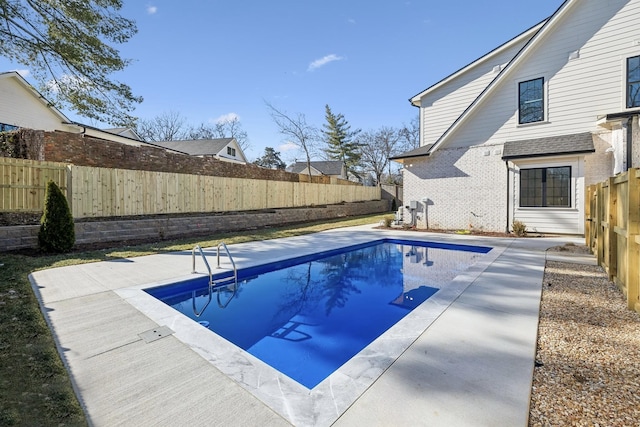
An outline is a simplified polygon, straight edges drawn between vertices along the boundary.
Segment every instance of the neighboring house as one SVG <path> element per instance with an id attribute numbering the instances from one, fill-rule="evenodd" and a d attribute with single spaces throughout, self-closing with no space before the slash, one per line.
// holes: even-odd
<path id="1" fill-rule="evenodd" d="M 312 161 L 310 164 L 310 171 L 306 162 L 296 162 L 287 169 L 289 172 L 307 175 L 310 173 L 313 176 L 322 175 L 342 179 L 347 179 L 346 169 L 344 165 L 341 161 Z"/>
<path id="2" fill-rule="evenodd" d="M 551 17 L 413 97 L 410 102 L 420 109 L 421 147 L 393 158 L 403 164 L 404 204 L 413 208 L 418 227 L 453 229 L 511 230 L 514 219 L 522 221 L 530 232 L 584 234 L 585 186 L 600 182 L 615 174 L 640 165 L 640 0 L 567 0 Z"/>
<path id="3" fill-rule="evenodd" d="M 102 130 L 91 126 L 71 121 L 47 100 L 17 72 L 0 72 L 0 131 L 7 131 L 22 128 L 49 131 L 58 131 L 85 135 L 106 140 L 135 146 L 146 145 L 137 134 L 130 129 L 121 128 L 117 129 Z"/>
<path id="4" fill-rule="evenodd" d="M 235 138 L 219 138 L 217 139 L 181 140 L 173 141 L 164 141 L 150 142 L 150 144 L 177 151 L 188 154 L 192 156 L 207 157 L 214 157 L 220 160 L 238 163 L 248 163 L 242 149 Z"/>

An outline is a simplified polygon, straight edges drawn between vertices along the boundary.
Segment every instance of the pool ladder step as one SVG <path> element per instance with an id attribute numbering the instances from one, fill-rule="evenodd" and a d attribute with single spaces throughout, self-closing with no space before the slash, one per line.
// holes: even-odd
<path id="1" fill-rule="evenodd" d="M 208 272 L 209 277 L 208 290 L 208 299 L 204 306 L 199 310 L 196 305 L 196 291 L 192 291 L 192 305 L 195 316 L 200 317 L 212 300 L 215 291 L 218 305 L 221 308 L 226 308 L 235 296 L 238 290 L 237 269 L 234 261 L 225 243 L 221 241 L 217 246 L 217 268 L 220 269 L 220 249 L 223 248 L 232 266 L 233 272 L 232 276 L 227 276 L 214 280 L 212 271 L 204 252 L 200 246 L 196 245 L 192 251 L 192 273 L 197 273 L 195 266 L 196 262 L 196 251 L 198 251 Z M 227 294 L 227 299 L 223 301 L 220 296 L 221 292 Z"/>

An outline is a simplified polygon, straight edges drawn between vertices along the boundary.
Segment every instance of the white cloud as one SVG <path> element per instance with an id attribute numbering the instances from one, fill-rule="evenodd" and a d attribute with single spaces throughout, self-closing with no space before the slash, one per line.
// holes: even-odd
<path id="1" fill-rule="evenodd" d="M 327 55 L 322 58 L 315 60 L 311 62 L 308 68 L 308 71 L 313 71 L 331 62 L 343 60 L 344 58 L 340 56 L 333 54 L 329 54 L 331 55 Z"/>
<path id="2" fill-rule="evenodd" d="M 240 121 L 240 116 L 237 114 L 232 112 L 227 114 L 222 115 L 217 118 L 210 120 L 212 122 L 218 124 L 220 124 L 235 121 L 233 120 Z"/>
<path id="3" fill-rule="evenodd" d="M 157 7 L 155 6 L 148 5 L 147 8 L 147 14 L 152 15 L 156 13 L 157 13 Z"/>
<path id="4" fill-rule="evenodd" d="M 87 91 L 91 89 L 92 85 L 91 81 L 85 78 L 64 74 L 56 80 L 49 80 L 46 85 L 47 89 L 54 93 L 60 93 L 60 84 L 62 84 L 70 89 L 78 91 Z"/>
<path id="5" fill-rule="evenodd" d="M 299 146 L 292 142 L 287 142 L 278 146 L 277 151 L 281 152 L 285 152 L 297 150 L 299 149 Z"/>

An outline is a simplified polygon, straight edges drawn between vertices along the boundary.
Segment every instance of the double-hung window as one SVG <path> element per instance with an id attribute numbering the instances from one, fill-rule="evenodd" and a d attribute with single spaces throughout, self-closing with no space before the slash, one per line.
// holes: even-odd
<path id="1" fill-rule="evenodd" d="M 227 154 L 234 157 L 236 156 L 236 152 L 235 148 L 229 147 L 227 147 Z"/>
<path id="2" fill-rule="evenodd" d="M 571 202 L 570 192 L 571 184 L 571 166 L 564 166 L 562 167 L 555 167 L 524 169 L 520 169 L 520 207 L 571 207 Z"/>
<path id="3" fill-rule="evenodd" d="M 640 56 L 627 58 L 627 76 L 626 80 L 627 86 L 626 107 L 629 108 L 640 107 Z"/>
<path id="4" fill-rule="evenodd" d="M 520 82 L 518 86 L 519 94 L 519 124 L 524 124 L 544 121 L 544 78 L 538 78 L 536 79 Z"/>

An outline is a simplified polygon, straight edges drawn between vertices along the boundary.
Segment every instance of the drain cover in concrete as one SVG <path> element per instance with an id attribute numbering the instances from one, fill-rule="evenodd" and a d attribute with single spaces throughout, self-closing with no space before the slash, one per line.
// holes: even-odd
<path id="1" fill-rule="evenodd" d="M 152 342 L 171 335 L 175 332 L 166 326 L 161 326 L 156 328 L 149 330 L 139 334 L 139 335 L 147 344 Z"/>

